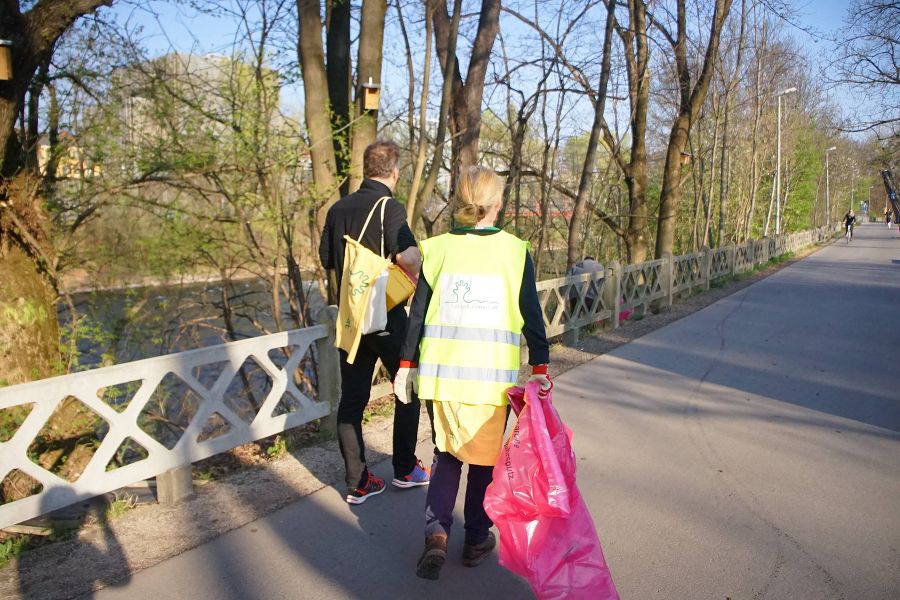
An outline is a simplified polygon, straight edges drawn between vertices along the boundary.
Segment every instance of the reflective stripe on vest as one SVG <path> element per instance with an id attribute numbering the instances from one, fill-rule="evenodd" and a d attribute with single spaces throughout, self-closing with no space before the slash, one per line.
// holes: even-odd
<path id="1" fill-rule="evenodd" d="M 494 342 L 519 346 L 521 342 L 521 334 L 499 329 L 489 329 L 464 327 L 433 325 L 425 325 L 423 337 L 467 341 L 473 341 Z"/>
<path id="2" fill-rule="evenodd" d="M 478 367 L 464 367 L 435 364 L 419 364 L 418 371 L 419 376 L 453 379 L 490 382 L 503 383 L 514 386 L 518 377 L 519 369 L 507 370 Z"/>

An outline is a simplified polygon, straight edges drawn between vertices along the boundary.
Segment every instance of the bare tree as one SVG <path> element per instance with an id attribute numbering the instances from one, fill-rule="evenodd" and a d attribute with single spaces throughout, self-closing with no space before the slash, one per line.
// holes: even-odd
<path id="1" fill-rule="evenodd" d="M 482 0 L 477 29 L 473 43 L 465 81 L 462 77 L 456 53 L 449 59 L 452 32 L 451 19 L 442 0 L 429 0 L 432 4 L 432 15 L 437 50 L 443 70 L 450 69 L 452 76 L 451 117 L 449 123 L 452 138 L 453 167 L 477 164 L 485 79 L 491 56 L 493 45 L 499 30 L 500 0 Z"/>
<path id="2" fill-rule="evenodd" d="M 653 23 L 673 48 L 678 84 L 678 108 L 670 131 L 663 174 L 656 244 L 656 254 L 658 258 L 672 251 L 674 246 L 677 208 L 681 192 L 681 177 L 682 157 L 691 127 L 705 99 L 713 74 L 714 65 L 718 59 L 719 43 L 723 26 L 733 0 L 716 0 L 709 26 L 709 36 L 702 65 L 695 81 L 687 56 L 688 30 L 686 0 L 677 0 L 676 29 L 674 36 L 662 22 L 654 19 Z"/>
<path id="3" fill-rule="evenodd" d="M 601 62 L 601 70 L 596 95 L 592 100 L 594 104 L 594 116 L 583 166 L 568 231 L 567 258 L 567 269 L 582 258 L 584 244 L 584 225 L 587 201 L 596 162 L 597 148 L 603 127 L 608 85 L 610 76 L 613 29 L 615 21 L 615 0 L 608 0 L 606 6 L 607 14 Z"/>
<path id="4" fill-rule="evenodd" d="M 833 83 L 847 85 L 854 89 L 860 97 L 868 98 L 868 102 L 856 107 L 851 120 L 844 128 L 848 131 L 884 130 L 883 135 L 896 136 L 900 122 L 900 17 L 900 2 L 890 2 L 879 0 L 854 0 L 849 6 L 844 27 L 838 31 L 832 51 L 833 60 L 824 71 L 825 77 Z"/>

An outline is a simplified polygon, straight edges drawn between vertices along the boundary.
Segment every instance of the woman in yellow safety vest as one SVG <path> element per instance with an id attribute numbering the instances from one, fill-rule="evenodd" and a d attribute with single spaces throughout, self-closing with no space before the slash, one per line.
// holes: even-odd
<path id="1" fill-rule="evenodd" d="M 546 390 L 552 386 L 547 374 L 549 348 L 537 293 L 534 265 L 528 252 L 528 243 L 493 226 L 502 205 L 502 180 L 490 169 L 474 166 L 463 169 L 457 181 L 455 221 L 459 226 L 448 233 L 420 242 L 423 264 L 411 307 L 409 327 L 393 389 L 399 400 L 406 403 L 416 390 L 420 398 L 432 401 L 435 453 L 426 504 L 425 548 L 417 564 L 417 576 L 436 580 L 446 557 L 447 545 L 463 462 L 469 464 L 464 513 L 465 523 L 464 566 L 477 566 L 494 548 L 497 540 L 489 530 L 493 524 L 483 508 L 485 492 L 500 453 L 507 416 L 506 389 L 516 384 L 520 365 L 520 341 L 523 334 L 528 345 L 532 375 Z"/>

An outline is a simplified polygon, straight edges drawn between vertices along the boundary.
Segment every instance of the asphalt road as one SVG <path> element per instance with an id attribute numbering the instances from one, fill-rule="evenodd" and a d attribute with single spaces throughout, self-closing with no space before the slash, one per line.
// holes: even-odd
<path id="1" fill-rule="evenodd" d="M 556 380 L 555 403 L 574 432 L 580 487 L 594 517 L 617 585 L 623 599 L 824 599 L 871 600 L 900 598 L 900 235 L 874 224 L 859 226 L 853 244 L 840 241 L 707 308 L 570 371 Z M 390 490 L 358 507 L 347 506 L 336 488 L 326 488 L 269 516 L 133 576 L 125 586 L 105 588 L 94 596 L 103 599 L 260 599 L 531 598 L 527 584 L 498 566 L 495 558 L 474 570 L 460 566 L 461 530 L 451 540 L 451 555 L 438 583 L 416 579 L 413 568 L 422 544 L 424 490 Z M 389 477 L 390 464 L 381 463 L 375 472 Z"/>

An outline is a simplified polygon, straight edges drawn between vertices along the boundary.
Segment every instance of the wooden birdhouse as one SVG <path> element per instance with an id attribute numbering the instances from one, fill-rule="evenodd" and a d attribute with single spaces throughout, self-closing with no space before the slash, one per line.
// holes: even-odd
<path id="1" fill-rule="evenodd" d="M 369 77 L 368 82 L 362 84 L 363 102 L 363 110 L 379 110 L 380 89 L 380 85 L 373 82 L 371 77 Z"/>
<path id="2" fill-rule="evenodd" d="M 8 40 L 0 39 L 0 80 L 5 81 L 11 80 L 13 78 L 12 41 Z"/>

